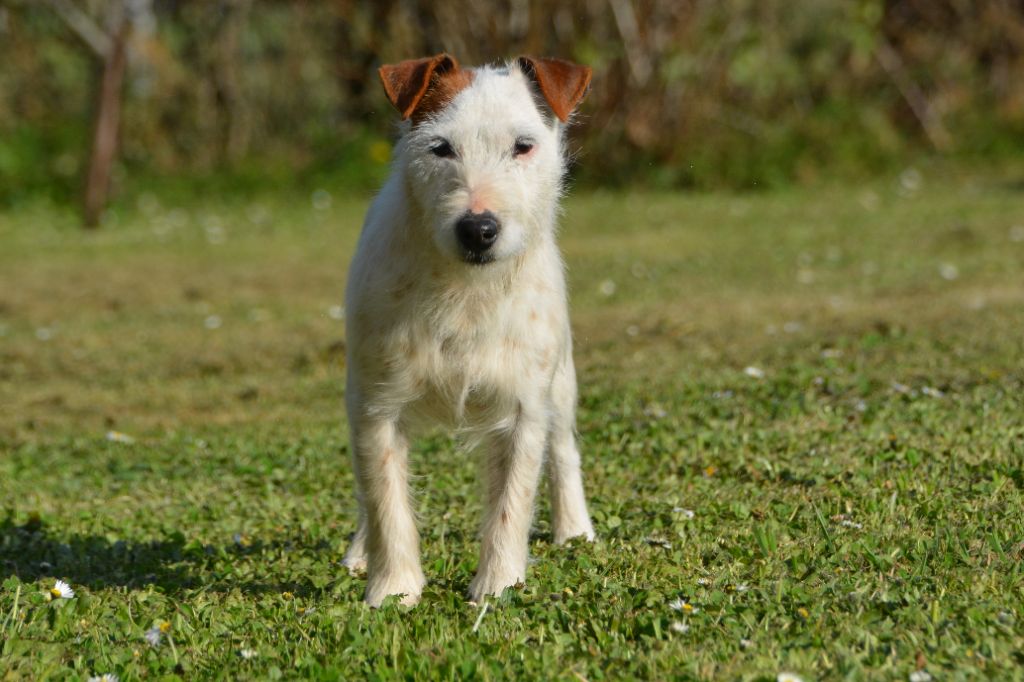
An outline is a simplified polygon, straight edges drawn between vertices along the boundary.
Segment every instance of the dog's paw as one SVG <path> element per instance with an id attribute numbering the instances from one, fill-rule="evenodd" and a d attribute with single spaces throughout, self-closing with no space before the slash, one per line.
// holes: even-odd
<path id="1" fill-rule="evenodd" d="M 526 579 L 521 572 L 479 570 L 468 588 L 470 602 L 481 603 L 485 596 L 492 595 L 500 595 L 505 589 L 523 584 Z"/>
<path id="2" fill-rule="evenodd" d="M 342 565 L 347 568 L 351 576 L 356 576 L 365 574 L 367 570 L 367 564 L 368 558 L 366 548 L 365 533 L 357 532 L 353 537 L 342 561 Z"/>
<path id="3" fill-rule="evenodd" d="M 365 555 L 359 556 L 354 556 L 346 555 L 341 564 L 346 567 L 350 575 L 354 577 L 363 575 L 366 573 L 367 565 L 367 560 Z"/>
<path id="4" fill-rule="evenodd" d="M 370 575 L 364 600 L 371 607 L 378 608 L 388 596 L 401 595 L 399 603 L 405 606 L 413 606 L 419 602 L 426 581 L 421 571 L 411 571 L 404 575 L 397 575 L 378 577 Z"/>
<path id="5" fill-rule="evenodd" d="M 589 542 L 593 542 L 596 538 L 595 531 L 588 517 L 581 522 L 554 527 L 553 537 L 555 544 L 559 545 L 564 544 L 570 540 L 576 538 L 583 538 Z"/>

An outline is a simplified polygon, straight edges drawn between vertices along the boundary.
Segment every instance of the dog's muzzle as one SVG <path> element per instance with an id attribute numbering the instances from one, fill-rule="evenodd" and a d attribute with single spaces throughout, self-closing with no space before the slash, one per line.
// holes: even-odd
<path id="1" fill-rule="evenodd" d="M 457 239 L 463 250 L 463 256 L 467 262 L 478 264 L 488 263 L 494 259 L 492 254 L 488 253 L 496 241 L 500 232 L 500 224 L 497 218 L 489 210 L 482 213 L 468 213 L 459 219 L 455 227 Z"/>

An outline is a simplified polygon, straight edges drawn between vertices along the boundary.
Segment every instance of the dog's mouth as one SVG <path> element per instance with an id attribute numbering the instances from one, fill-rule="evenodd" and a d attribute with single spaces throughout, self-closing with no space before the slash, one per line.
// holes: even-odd
<path id="1" fill-rule="evenodd" d="M 462 255 L 464 262 L 472 265 L 481 266 L 489 264 L 497 260 L 493 254 L 488 252 L 476 253 L 468 251 L 464 251 Z"/>

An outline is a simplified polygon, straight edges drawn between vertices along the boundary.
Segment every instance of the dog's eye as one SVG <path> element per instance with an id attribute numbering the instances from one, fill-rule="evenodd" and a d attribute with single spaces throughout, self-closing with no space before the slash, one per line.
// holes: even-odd
<path id="1" fill-rule="evenodd" d="M 446 140 L 438 140 L 429 150 L 436 156 L 443 158 L 453 158 L 456 156 L 455 151 L 450 142 Z"/>
<path id="2" fill-rule="evenodd" d="M 530 153 L 533 149 L 535 145 L 531 140 L 525 139 L 517 139 L 513 148 L 513 156 L 518 157 Z"/>

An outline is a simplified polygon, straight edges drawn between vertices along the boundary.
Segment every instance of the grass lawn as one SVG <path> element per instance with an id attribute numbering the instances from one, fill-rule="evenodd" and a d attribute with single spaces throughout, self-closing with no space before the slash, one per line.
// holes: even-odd
<path id="1" fill-rule="evenodd" d="M 567 202 L 562 241 L 570 270 L 581 399 L 579 418 L 586 482 L 599 542 L 551 546 L 546 501 L 539 506 L 528 583 L 480 611 L 463 598 L 476 564 L 479 501 L 473 458 L 442 432 L 419 442 L 413 455 L 428 586 L 419 607 L 369 609 L 360 602 L 364 582 L 338 565 L 355 521 L 342 400 L 344 353 L 341 292 L 366 200 L 325 195 L 172 202 L 145 195 L 93 235 L 80 232 L 71 214 L 41 205 L 0 214 L 0 644 L 0 679 L 84 679 L 104 672 L 133 679 L 773 679 L 783 670 L 811 679 L 907 679 L 918 670 L 938 679 L 1024 679 L 1024 188 L 1005 179 L 929 168 L 865 184 L 758 194 L 576 194 Z M 76 597 L 48 600 L 55 578 L 68 581 Z M 145 632 L 163 625 L 159 646 L 147 644 Z"/>

